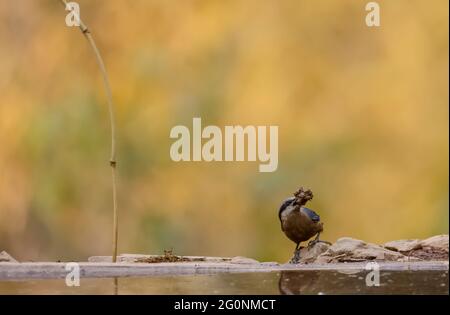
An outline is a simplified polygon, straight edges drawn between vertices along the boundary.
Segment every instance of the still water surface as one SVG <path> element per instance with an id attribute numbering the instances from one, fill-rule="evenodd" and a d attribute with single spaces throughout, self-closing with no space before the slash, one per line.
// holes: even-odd
<path id="1" fill-rule="evenodd" d="M 449 294 L 449 278 L 448 271 L 380 271 L 380 286 L 366 287 L 366 279 L 367 272 L 354 273 L 334 271 L 297 271 L 250 273 L 230 273 L 207 275 L 189 275 L 113 278 L 81 278 L 79 287 L 66 287 L 64 279 L 0 281 L 0 294 L 256 294 L 260 295 L 269 294 L 408 294 Z"/>

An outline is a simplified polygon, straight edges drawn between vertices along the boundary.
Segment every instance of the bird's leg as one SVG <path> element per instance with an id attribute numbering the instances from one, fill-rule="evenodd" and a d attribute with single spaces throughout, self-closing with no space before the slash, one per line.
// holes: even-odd
<path id="1" fill-rule="evenodd" d="M 331 245 L 331 243 L 327 241 L 323 241 L 319 239 L 320 235 L 320 231 L 318 234 L 317 232 L 317 235 L 314 240 L 313 240 L 308 243 L 308 247 L 310 247 L 316 244 L 317 243 L 321 242 L 326 244 Z"/>
<path id="2" fill-rule="evenodd" d="M 298 264 L 300 260 L 300 249 L 299 247 L 300 243 L 297 243 L 294 253 L 294 255 L 289 262 L 289 263 L 294 264 Z"/>

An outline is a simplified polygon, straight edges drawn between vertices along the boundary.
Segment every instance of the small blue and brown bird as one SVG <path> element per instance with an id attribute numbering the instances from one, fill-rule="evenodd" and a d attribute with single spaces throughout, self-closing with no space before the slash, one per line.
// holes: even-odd
<path id="1" fill-rule="evenodd" d="M 300 258 L 300 243 L 308 240 L 315 235 L 316 235 L 315 239 L 309 242 L 307 246 L 312 246 L 318 242 L 328 243 L 319 239 L 320 234 L 323 230 L 323 224 L 320 220 L 320 216 L 312 210 L 305 207 L 304 205 L 313 198 L 313 194 L 311 190 L 306 190 L 302 187 L 294 193 L 294 197 L 291 197 L 285 200 L 281 206 L 278 214 L 281 224 L 281 228 L 285 235 L 296 244 L 294 255 L 290 262 L 293 263 L 298 263 Z"/>

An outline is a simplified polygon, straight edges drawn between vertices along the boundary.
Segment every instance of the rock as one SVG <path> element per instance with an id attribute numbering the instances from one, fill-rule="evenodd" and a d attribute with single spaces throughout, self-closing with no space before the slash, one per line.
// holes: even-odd
<path id="1" fill-rule="evenodd" d="M 310 247 L 304 247 L 300 249 L 300 263 L 310 263 L 314 262 L 317 258 L 318 256 L 327 251 L 330 246 L 330 245 L 327 244 L 322 242 L 319 242 Z"/>
<path id="2" fill-rule="evenodd" d="M 0 262 L 7 262 L 14 263 L 18 263 L 18 261 L 16 260 L 5 251 L 1 251 L 3 252 L 0 252 Z"/>
<path id="3" fill-rule="evenodd" d="M 449 246 L 448 235 L 437 235 L 424 240 L 419 240 L 415 239 L 411 240 L 401 240 L 389 242 L 383 245 L 385 248 L 395 250 L 404 254 L 407 256 L 405 259 L 399 259 L 399 261 L 412 261 L 423 260 L 427 261 L 432 260 L 444 260 L 448 259 Z"/>
<path id="4" fill-rule="evenodd" d="M 355 251 L 360 248 L 363 248 L 366 244 L 366 243 L 360 240 L 351 238 L 349 237 L 343 237 L 339 239 L 329 248 L 329 252 L 334 255 L 339 255 L 345 253 L 350 253 Z"/>
<path id="5" fill-rule="evenodd" d="M 121 254 L 117 256 L 117 262 L 124 263 L 131 263 L 138 262 L 144 260 L 150 260 L 153 258 L 163 257 L 165 255 L 156 255 L 134 254 Z M 219 257 L 197 256 L 178 256 L 184 258 L 189 261 L 196 262 L 230 262 L 232 258 L 224 257 Z M 98 262 L 96 263 L 105 262 L 112 262 L 112 256 L 92 256 L 88 258 L 88 262 Z"/>
<path id="6" fill-rule="evenodd" d="M 245 257 L 237 256 L 235 257 L 233 257 L 230 262 L 234 264 L 259 264 L 259 261 L 258 261 L 254 259 Z"/>
<path id="7" fill-rule="evenodd" d="M 386 249 L 400 252 L 404 253 L 405 252 L 411 252 L 409 251 L 420 249 L 422 246 L 419 239 L 409 239 L 407 240 L 400 240 L 392 241 L 388 242 L 383 245 Z"/>
<path id="8" fill-rule="evenodd" d="M 375 244 L 370 243 L 366 243 L 360 240 L 345 237 L 337 240 L 333 245 L 329 247 L 327 251 L 319 256 L 315 261 L 317 263 L 344 262 L 354 262 L 372 260 L 396 261 L 405 257 L 404 255 L 398 252 L 392 251 Z"/>
<path id="9" fill-rule="evenodd" d="M 364 248 L 358 249 L 354 255 L 358 258 L 370 259 L 390 261 L 396 261 L 400 259 L 404 258 L 404 255 L 400 253 L 386 249 L 378 245 L 370 243 L 366 243 L 368 244 Z"/>
<path id="10" fill-rule="evenodd" d="M 314 263 L 319 264 L 324 264 L 329 263 L 333 261 L 333 257 L 328 255 L 324 255 L 326 254 L 324 253 L 320 255 L 319 255 L 314 262 Z"/>
<path id="11" fill-rule="evenodd" d="M 226 263 L 248 265 L 254 265 L 259 264 L 267 266 L 276 266 L 280 264 L 276 262 L 267 262 L 261 263 L 254 259 L 245 257 L 237 256 L 232 258 L 226 257 L 193 256 L 173 256 L 182 259 L 178 261 L 167 261 L 169 257 L 162 255 L 154 255 L 132 254 L 121 254 L 117 256 L 117 262 L 122 263 L 181 263 L 188 262 L 203 263 L 211 263 L 215 264 Z M 103 263 L 111 262 L 111 256 L 92 256 L 88 258 L 88 262 Z"/>
<path id="12" fill-rule="evenodd" d="M 436 249 L 442 250 L 448 253 L 449 249 L 449 235 L 438 235 L 426 239 L 421 241 L 420 243 L 423 248 L 427 248 L 430 247 Z"/>

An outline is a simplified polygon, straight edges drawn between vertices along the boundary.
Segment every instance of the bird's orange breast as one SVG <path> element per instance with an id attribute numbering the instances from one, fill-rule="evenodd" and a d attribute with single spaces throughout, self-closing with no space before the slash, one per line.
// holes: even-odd
<path id="1" fill-rule="evenodd" d="M 305 214 L 298 208 L 285 210 L 281 217 L 281 223 L 282 229 L 286 236 L 291 240 L 296 243 L 306 241 L 315 235 L 323 230 L 323 223 L 319 222 L 314 222 Z"/>

